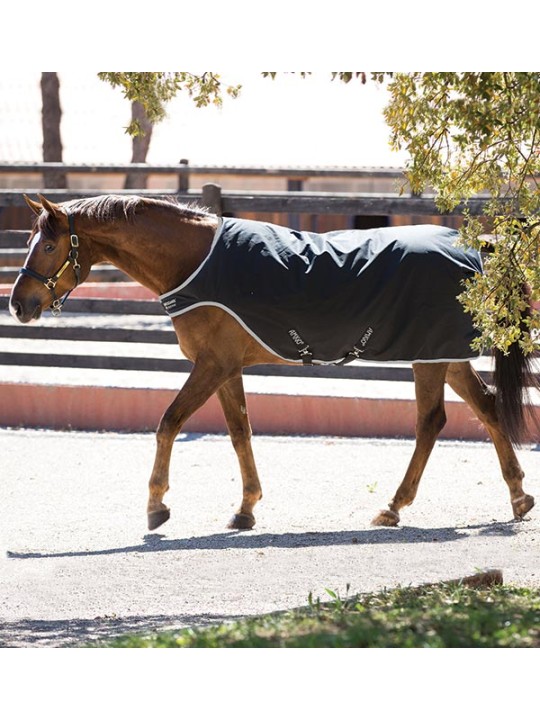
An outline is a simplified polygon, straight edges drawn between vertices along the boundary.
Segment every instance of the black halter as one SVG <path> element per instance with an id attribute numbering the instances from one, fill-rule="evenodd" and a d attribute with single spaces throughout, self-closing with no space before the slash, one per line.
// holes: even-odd
<path id="1" fill-rule="evenodd" d="M 59 316 L 62 310 L 64 304 L 73 290 L 77 287 L 80 282 L 80 271 L 81 267 L 78 261 L 79 238 L 74 231 L 73 217 L 67 212 L 70 237 L 70 250 L 67 259 L 58 271 L 50 277 L 44 276 L 29 268 L 25 267 L 21 268 L 19 273 L 26 276 L 31 277 L 41 282 L 45 287 L 51 291 L 53 298 L 51 309 L 53 316 Z M 55 288 L 59 279 L 65 271 L 72 264 L 76 282 L 74 286 L 59 299 L 56 295 Z"/>

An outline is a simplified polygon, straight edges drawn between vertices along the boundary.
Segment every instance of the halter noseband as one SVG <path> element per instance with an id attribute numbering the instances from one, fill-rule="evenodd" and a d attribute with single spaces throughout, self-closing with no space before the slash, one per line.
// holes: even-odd
<path id="1" fill-rule="evenodd" d="M 70 237 L 70 250 L 67 259 L 58 271 L 50 277 L 46 277 L 27 267 L 22 267 L 18 273 L 33 278 L 42 283 L 51 293 L 53 297 L 53 301 L 51 305 L 51 311 L 53 316 L 59 316 L 66 301 L 71 293 L 80 284 L 80 271 L 81 267 L 78 261 L 79 238 L 74 230 L 73 216 L 67 213 Z M 58 281 L 65 271 L 72 264 L 76 282 L 74 286 L 70 290 L 66 292 L 62 298 L 57 298 L 55 290 Z"/>

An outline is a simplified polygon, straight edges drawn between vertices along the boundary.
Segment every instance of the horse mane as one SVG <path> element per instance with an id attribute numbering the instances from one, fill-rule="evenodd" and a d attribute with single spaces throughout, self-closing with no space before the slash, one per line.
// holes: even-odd
<path id="1" fill-rule="evenodd" d="M 199 207 L 179 203 L 175 198 L 162 199 L 131 195 L 118 195 L 110 194 L 70 201 L 63 205 L 67 209 L 82 214 L 88 218 L 103 221 L 112 221 L 118 219 L 132 220 L 138 210 L 152 206 L 172 209 L 186 219 L 196 219 L 210 217 L 211 213 Z"/>
<path id="2" fill-rule="evenodd" d="M 155 207 L 174 210 L 181 218 L 189 220 L 203 219 L 212 217 L 212 213 L 196 206 L 181 204 L 173 198 L 169 199 L 162 199 L 131 195 L 120 195 L 110 194 L 73 200 L 61 204 L 65 209 L 72 213 L 76 213 L 89 219 L 101 222 L 110 222 L 121 219 L 132 223 L 137 212 L 144 208 Z M 48 230 L 53 231 L 54 219 L 47 213 L 42 213 L 38 219 L 38 229 L 44 232 Z"/>

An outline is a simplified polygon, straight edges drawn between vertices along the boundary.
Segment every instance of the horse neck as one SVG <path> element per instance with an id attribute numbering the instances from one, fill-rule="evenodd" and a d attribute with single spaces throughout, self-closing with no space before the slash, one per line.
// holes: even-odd
<path id="1" fill-rule="evenodd" d="M 161 295 L 179 285 L 192 274 L 208 254 L 219 220 L 213 217 L 190 219 L 174 216 L 170 217 L 162 215 L 156 220 L 145 214 L 131 222 L 116 221 L 102 226 L 88 234 L 91 244 L 91 264 L 102 262 L 110 263 L 156 294 Z"/>

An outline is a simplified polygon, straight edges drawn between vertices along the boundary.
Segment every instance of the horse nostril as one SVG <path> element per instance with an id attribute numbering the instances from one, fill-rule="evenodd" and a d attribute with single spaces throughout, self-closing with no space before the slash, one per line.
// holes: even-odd
<path id="1" fill-rule="evenodd" d="M 27 323 L 33 319 L 38 319 L 40 314 L 39 309 L 39 305 L 37 305 L 33 313 L 29 313 L 26 309 L 22 301 L 12 300 L 9 307 L 11 315 L 21 323 Z"/>
<path id="2" fill-rule="evenodd" d="M 22 307 L 20 302 L 16 301 L 11 301 L 10 306 L 11 314 L 18 318 L 18 319 L 21 317 L 22 313 Z"/>

